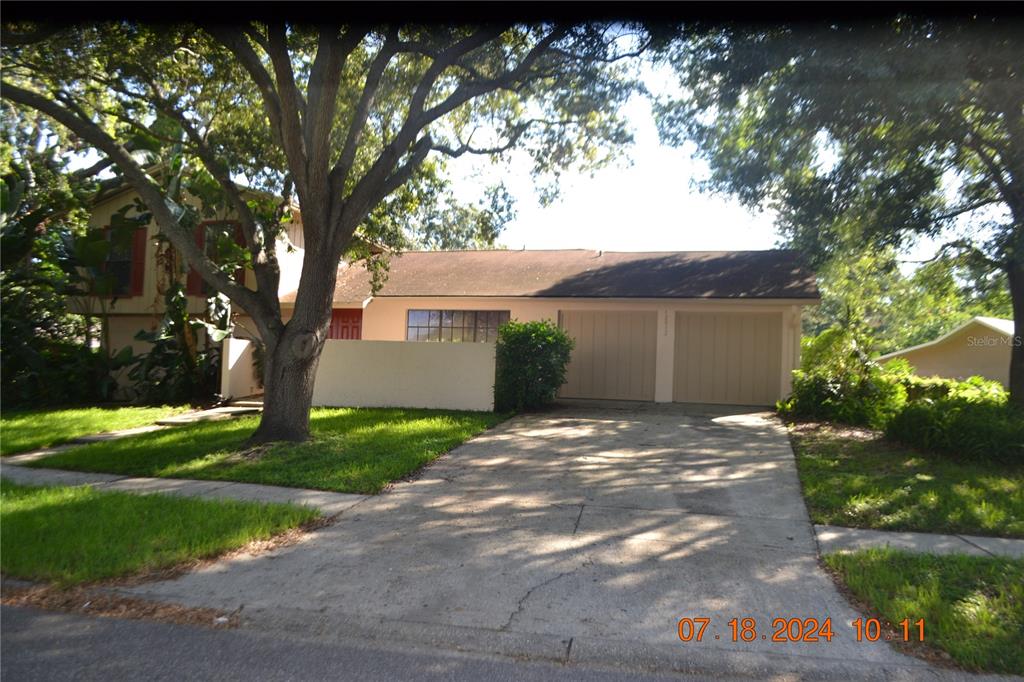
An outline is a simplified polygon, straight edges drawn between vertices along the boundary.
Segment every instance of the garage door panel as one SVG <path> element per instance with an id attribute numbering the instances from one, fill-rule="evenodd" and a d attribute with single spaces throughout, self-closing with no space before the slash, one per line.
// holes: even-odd
<path id="1" fill-rule="evenodd" d="M 676 313 L 676 322 L 673 400 L 679 402 L 767 405 L 780 398 L 781 346 L 782 317 L 780 313 Z"/>
<path id="2" fill-rule="evenodd" d="M 560 392 L 561 397 L 634 400 L 654 400 L 654 393 L 657 314 L 653 312 L 633 311 L 560 311 L 560 325 L 577 341 L 567 371 L 567 379 Z"/>

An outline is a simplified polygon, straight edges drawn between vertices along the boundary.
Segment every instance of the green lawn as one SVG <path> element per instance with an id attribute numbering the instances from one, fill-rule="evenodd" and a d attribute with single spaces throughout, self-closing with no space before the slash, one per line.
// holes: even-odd
<path id="1" fill-rule="evenodd" d="M 1005 673 L 1024 674 L 1024 560 L 957 555 L 953 556 L 915 555 L 891 550 L 869 550 L 826 555 L 823 560 L 840 575 L 849 589 L 881 618 L 891 623 L 898 623 L 906 618 L 913 622 L 925 619 L 925 643 L 945 650 L 959 665 L 972 670 Z"/>
<path id="2" fill-rule="evenodd" d="M 0 417 L 0 454 L 5 455 L 56 445 L 82 436 L 131 428 L 151 424 L 157 419 L 188 410 L 190 406 L 162 406 L 158 407 L 119 407 L 107 408 L 95 407 L 53 410 L 5 411 Z"/>
<path id="3" fill-rule="evenodd" d="M 941 455 L 929 456 L 886 441 L 878 435 L 860 430 L 808 424 L 793 427 L 792 437 L 800 477 L 811 518 L 816 523 L 872 529 L 957 533 L 1024 538 L 1024 463 L 1014 466 L 954 461 Z"/>
<path id="4" fill-rule="evenodd" d="M 75 448 L 32 463 L 33 466 L 145 476 L 226 480 L 369 494 L 380 492 L 389 482 L 408 476 L 440 455 L 506 418 L 492 413 L 402 409 L 319 408 L 311 412 L 312 441 L 302 444 L 281 443 L 255 452 L 241 452 L 244 440 L 255 430 L 259 417 L 198 424 Z"/>
<path id="5" fill-rule="evenodd" d="M 6 576 L 53 582 L 61 587 L 173 566 L 189 560 L 214 556 L 256 540 L 264 539 L 317 518 L 318 511 L 292 505 L 194 499 L 157 495 L 137 495 L 120 492 L 100 492 L 89 486 L 67 487 L 25 487 L 0 479 L 0 567 Z"/>

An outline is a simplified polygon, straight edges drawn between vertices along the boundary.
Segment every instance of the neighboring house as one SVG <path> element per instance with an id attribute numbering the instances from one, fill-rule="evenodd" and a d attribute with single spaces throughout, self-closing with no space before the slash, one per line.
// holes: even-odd
<path id="1" fill-rule="evenodd" d="M 882 362 L 897 358 L 906 359 L 915 369 L 915 373 L 921 376 L 937 376 L 962 379 L 977 375 L 1001 382 L 1004 386 L 1008 386 L 1011 351 L 1016 342 L 1013 320 L 977 316 L 935 340 L 881 356 L 878 360 Z"/>
<path id="2" fill-rule="evenodd" d="M 371 292 L 369 275 L 363 267 L 340 265 L 335 293 L 330 338 L 451 343 L 495 341 L 498 326 L 509 319 L 530 320 L 551 319 L 567 330 L 577 340 L 562 397 L 729 404 L 769 405 L 790 392 L 792 370 L 798 366 L 802 307 L 819 303 L 814 275 L 799 264 L 796 252 L 779 250 L 730 252 L 606 252 L 583 250 L 527 251 L 491 250 L 481 251 L 411 252 L 391 257 L 388 280 L 377 294 Z M 281 298 L 286 311 L 295 301 L 294 291 Z"/>

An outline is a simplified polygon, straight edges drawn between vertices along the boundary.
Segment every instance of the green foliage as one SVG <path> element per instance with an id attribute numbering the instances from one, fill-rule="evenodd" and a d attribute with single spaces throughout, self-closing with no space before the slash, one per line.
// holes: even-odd
<path id="1" fill-rule="evenodd" d="M 67 172 L 67 151 L 48 142 L 39 125 L 9 106 L 2 107 L 3 140 L 0 146 L 0 254 L 3 263 L 0 273 L 0 296 L 3 302 L 0 314 L 0 387 L 4 408 L 101 400 L 108 394 L 109 384 L 104 380 L 108 359 L 82 342 L 89 332 L 86 320 L 68 310 L 66 299 L 73 279 L 63 265 L 68 258 L 67 242 L 83 229 L 87 215 L 81 206 L 87 185 Z"/>
<path id="2" fill-rule="evenodd" d="M 970 402 L 990 402 L 996 404 L 1005 404 L 1009 395 L 1000 382 L 976 376 L 963 380 L 950 379 L 936 376 L 930 377 L 920 377 L 909 372 L 903 373 L 903 365 L 909 368 L 909 363 L 902 359 L 889 361 L 884 367 L 890 375 L 896 376 L 907 392 L 908 404 L 924 400 L 936 400 L 947 398 L 961 399 Z"/>
<path id="3" fill-rule="evenodd" d="M 886 353 L 935 339 L 976 315 L 1012 317 L 1006 273 L 976 274 L 965 259 L 940 258 L 920 266 L 910 274 L 904 274 L 897 253 L 891 249 L 856 250 L 822 264 L 817 273 L 822 303 L 803 313 L 804 333 L 814 336 L 833 326 L 853 328 L 872 339 L 872 351 Z"/>
<path id="4" fill-rule="evenodd" d="M 989 272 L 1005 259 L 1018 257 L 1020 189 L 1002 182 L 1022 160 L 1018 140 L 1024 126 L 1020 113 L 1022 48 L 1019 19 L 975 17 L 950 22 L 904 17 L 870 22 L 834 22 L 818 25 L 729 25 L 695 28 L 665 53 L 678 75 L 684 96 L 659 106 L 659 123 L 664 140 L 679 144 L 691 139 L 711 165 L 710 188 L 730 192 L 749 205 L 774 204 L 787 242 L 823 262 L 853 244 L 875 248 L 900 247 L 919 235 L 938 236 L 961 215 L 972 218 L 974 230 L 964 231 L 952 242 L 957 250 L 987 257 Z"/>
<path id="5" fill-rule="evenodd" d="M 692 27 L 663 53 L 679 77 L 681 97 L 661 102 L 656 109 L 662 139 L 675 145 L 692 142 L 711 168 L 705 189 L 729 193 L 748 206 L 774 209 L 784 245 L 799 250 L 825 273 L 825 307 L 811 332 L 852 319 L 887 350 L 933 338 L 973 313 L 963 292 L 1006 314 L 1010 282 L 1024 282 L 1024 185 L 1012 181 L 1024 166 L 1024 135 L 1021 22 L 1017 17 L 972 16 L 946 21 L 904 16 L 873 21 L 775 25 L 735 23 Z M 952 256 L 957 265 L 952 280 L 944 265 L 924 266 L 908 281 L 900 277 L 891 259 L 898 253 L 925 240 L 934 240 L 940 256 Z M 1024 361 L 1023 348 L 1014 350 L 1015 362 Z M 1024 297 L 1020 286 L 1012 297 Z"/>
<path id="6" fill-rule="evenodd" d="M 961 381 L 936 377 L 926 378 L 915 376 L 912 368 L 905 360 L 896 359 L 881 367 L 862 350 L 871 343 L 847 330 L 834 328 L 802 341 L 802 369 L 794 372 L 792 395 L 777 405 L 780 415 L 789 418 L 829 421 L 884 430 L 891 439 L 926 451 L 966 458 L 1019 462 L 1024 456 L 1024 414 L 1008 404 L 1008 395 L 999 382 L 976 377 Z"/>
<path id="7" fill-rule="evenodd" d="M 889 549 L 875 549 L 848 553 L 837 553 L 823 556 L 825 563 L 840 574 L 847 587 L 885 622 L 897 624 L 906 619 L 914 623 L 921 619 L 925 621 L 925 642 L 947 652 L 954 662 L 969 670 L 1020 675 L 1024 670 L 1024 647 L 1021 640 L 1024 627 L 1024 559 L 916 554 Z"/>
<path id="8" fill-rule="evenodd" d="M 293 505 L 183 498 L 164 495 L 142 495 L 120 492 L 102 492 L 90 486 L 66 487 L 32 487 L 16 485 L 4 479 L 0 481 L 1 515 L 4 531 L 0 539 L 0 565 L 5 575 L 66 586 L 170 567 L 191 560 L 209 558 L 256 540 L 263 540 L 317 518 L 319 511 Z"/>
<path id="9" fill-rule="evenodd" d="M 566 370 L 574 344 L 573 339 L 563 330 L 549 320 L 525 322 L 511 321 L 500 327 L 496 350 L 495 409 L 499 411 L 533 409 L 539 408 L 553 401 L 560 386 L 564 383 Z"/>
<path id="10" fill-rule="evenodd" d="M 890 439 L 925 451 L 939 453 L 963 460 L 998 461 L 1019 464 L 1024 462 L 1024 416 L 1018 408 L 1004 402 L 974 397 L 968 392 L 959 396 L 934 399 L 924 398 L 907 405 L 885 425 L 885 434 Z"/>
<path id="11" fill-rule="evenodd" d="M 188 299 L 180 282 L 173 281 L 164 295 L 165 312 L 157 328 L 152 331 L 139 331 L 134 338 L 152 344 L 148 352 L 135 358 L 128 375 L 132 382 L 136 401 L 149 404 L 170 403 L 207 400 L 218 392 L 220 375 L 220 351 L 219 344 L 230 332 L 226 306 L 218 314 L 223 327 L 202 320 L 187 311 Z M 199 339 L 201 331 L 206 333 L 205 348 L 200 347 Z M 215 305 L 224 303 L 219 296 L 214 295 L 210 300 Z"/>
<path id="12" fill-rule="evenodd" d="M 864 352 L 865 341 L 849 330 L 835 328 L 824 331 L 817 337 L 803 340 L 802 369 L 793 372 L 793 387 L 791 396 L 778 404 L 779 414 L 789 418 L 816 419 L 880 428 L 902 407 L 906 400 L 906 390 L 895 377 L 887 373 Z"/>
<path id="13" fill-rule="evenodd" d="M 906 360 L 898 359 L 885 364 L 885 372 L 906 390 L 907 405 L 884 424 L 886 436 L 895 442 L 964 460 L 999 461 L 1014 463 L 1024 462 L 1024 413 L 1009 404 L 1009 396 L 1001 383 L 978 376 L 960 380 L 937 377 L 920 377 L 913 374 L 913 369 Z"/>

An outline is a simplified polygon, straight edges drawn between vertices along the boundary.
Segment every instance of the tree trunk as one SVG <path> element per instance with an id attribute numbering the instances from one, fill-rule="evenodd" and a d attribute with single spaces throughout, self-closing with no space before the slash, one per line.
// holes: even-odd
<path id="1" fill-rule="evenodd" d="M 1014 323 L 1014 335 L 1012 339 L 1010 368 L 1009 375 L 1010 402 L 1024 411 L 1024 264 L 1014 261 L 1009 264 L 1007 271 L 1012 304 Z"/>
<path id="2" fill-rule="evenodd" d="M 278 441 L 302 442 L 310 438 L 309 419 L 315 375 L 323 345 L 323 339 L 318 342 L 314 335 L 300 333 L 289 324 L 276 344 L 268 344 L 264 360 L 264 397 L 262 417 L 258 428 L 249 439 L 250 445 Z"/>
<path id="3" fill-rule="evenodd" d="M 265 339 L 264 376 L 264 403 L 260 425 L 248 441 L 251 445 L 277 441 L 301 442 L 310 438 L 309 419 L 315 376 L 328 331 L 333 303 L 334 288 L 337 277 L 338 258 L 320 249 L 308 249 L 304 255 L 300 282 L 292 317 L 275 339 Z"/>

